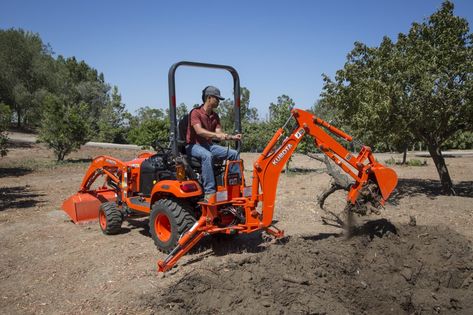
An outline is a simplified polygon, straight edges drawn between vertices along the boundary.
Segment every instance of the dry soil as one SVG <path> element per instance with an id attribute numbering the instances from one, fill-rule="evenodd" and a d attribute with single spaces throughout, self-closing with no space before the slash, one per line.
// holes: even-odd
<path id="1" fill-rule="evenodd" d="M 287 237 L 276 242 L 259 233 L 227 239 L 208 237 L 167 274 L 157 274 L 156 261 L 165 257 L 156 250 L 150 237 L 146 218 L 130 220 L 123 225 L 122 233 L 114 236 L 103 236 L 97 223 L 74 226 L 60 209 L 63 200 L 76 191 L 92 157 L 104 154 L 127 160 L 135 157 L 139 150 L 104 149 L 87 147 L 71 155 L 66 163 L 56 164 L 50 151 L 38 144 L 17 143 L 0 163 L 0 314 L 225 314 L 473 314 L 473 256 L 472 251 L 473 229 L 473 157 L 446 158 L 450 173 L 456 185 L 457 196 L 442 196 L 440 192 L 437 173 L 430 159 L 423 167 L 394 167 L 400 178 L 398 189 L 383 213 L 358 219 L 355 235 L 347 240 L 339 227 L 323 224 L 321 217 L 326 214 L 317 206 L 316 197 L 329 185 L 330 177 L 324 173 L 324 165 L 303 155 L 295 155 L 290 165 L 293 172 L 280 175 L 275 217 L 279 228 L 285 230 Z M 340 191 L 329 197 L 326 207 L 339 213 L 344 207 L 344 193 Z M 257 154 L 242 154 L 249 179 L 251 166 Z M 377 155 L 381 162 L 397 155 Z"/>

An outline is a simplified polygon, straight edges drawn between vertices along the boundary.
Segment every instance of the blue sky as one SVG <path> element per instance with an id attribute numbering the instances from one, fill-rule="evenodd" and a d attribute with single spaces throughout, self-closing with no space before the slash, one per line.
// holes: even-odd
<path id="1" fill-rule="evenodd" d="M 118 86 L 128 110 L 132 112 L 143 106 L 166 108 L 168 104 L 167 72 L 170 66 L 177 61 L 185 60 L 232 65 L 240 74 L 241 85 L 251 90 L 250 106 L 258 108 L 260 117 L 264 118 L 269 104 L 276 101 L 279 95 L 286 94 L 293 98 L 298 108 L 309 108 L 319 96 L 323 85 L 321 74 L 325 73 L 331 76 L 342 67 L 355 41 L 377 46 L 385 35 L 395 38 L 399 32 L 407 32 L 414 21 L 421 22 L 440 7 L 442 0 L 362 1 L 248 1 L 244 0 L 236 1 L 68 1 L 10 1 L 0 0 L 0 28 L 20 28 L 39 33 L 45 43 L 49 43 L 56 54 L 83 60 L 104 74 L 107 82 Z M 232 81 L 230 75 L 224 71 L 190 68 L 179 68 L 176 75 L 177 103 L 183 102 L 190 106 L 199 102 L 202 88 L 209 84 L 219 86 L 224 97 L 232 97 Z M 455 14 L 473 22 L 473 1 L 455 0 Z"/>

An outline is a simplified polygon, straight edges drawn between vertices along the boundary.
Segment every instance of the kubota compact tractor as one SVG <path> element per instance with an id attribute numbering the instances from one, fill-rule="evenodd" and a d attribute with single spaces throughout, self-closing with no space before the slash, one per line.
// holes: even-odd
<path id="1" fill-rule="evenodd" d="M 187 66 L 222 69 L 230 72 L 234 81 L 235 133 L 241 133 L 240 112 L 240 86 L 238 74 L 234 67 L 182 61 L 171 66 L 168 75 L 171 125 L 170 136 L 170 148 L 161 150 L 156 154 L 145 153 L 126 163 L 109 156 L 100 156 L 94 159 L 83 180 L 79 192 L 64 201 L 63 208 L 75 223 L 98 220 L 104 234 L 114 234 L 120 232 L 122 221 L 132 214 L 149 214 L 150 233 L 158 249 L 168 254 L 165 260 L 158 262 L 158 270 L 163 272 L 169 269 L 187 252 L 206 235 L 220 233 L 230 234 L 249 233 L 262 230 L 276 237 L 281 237 L 284 232 L 273 226 L 273 216 L 278 179 L 283 167 L 304 137 L 309 136 L 314 139 L 314 145 L 331 159 L 355 180 L 347 196 L 348 205 L 366 204 L 372 207 L 381 207 L 397 185 L 397 174 L 377 161 L 368 146 L 363 146 L 357 155 L 352 154 L 329 134 L 335 135 L 349 142 L 353 141 L 352 137 L 309 112 L 294 108 L 289 119 L 295 122 L 293 130 L 284 138 L 284 128 L 279 128 L 253 166 L 252 182 L 249 186 L 244 176 L 244 161 L 215 161 L 214 165 L 217 187 L 216 201 L 202 202 L 203 192 L 200 181 L 200 161 L 185 155 L 185 135 L 189 125 L 186 117 L 176 124 L 175 72 L 179 66 Z M 99 177 L 104 178 L 104 184 L 96 189 L 92 186 Z M 237 142 L 238 151 L 241 145 Z"/>

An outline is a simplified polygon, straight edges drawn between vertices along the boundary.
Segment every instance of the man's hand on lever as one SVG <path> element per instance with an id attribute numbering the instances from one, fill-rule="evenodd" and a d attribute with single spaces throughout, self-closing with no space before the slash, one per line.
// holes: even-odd
<path id="1" fill-rule="evenodd" d="M 225 139 L 223 140 L 231 140 L 240 141 L 242 136 L 241 134 L 231 135 L 227 134 L 223 134 L 225 135 Z"/>

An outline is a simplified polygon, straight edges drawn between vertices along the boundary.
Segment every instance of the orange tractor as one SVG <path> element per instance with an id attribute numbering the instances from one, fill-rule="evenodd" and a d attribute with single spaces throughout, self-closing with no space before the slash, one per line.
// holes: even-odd
<path id="1" fill-rule="evenodd" d="M 241 133 L 240 109 L 240 86 L 238 73 L 233 67 L 182 61 L 175 64 L 169 69 L 170 127 L 170 149 L 161 149 L 157 154 L 145 153 L 126 163 L 109 156 L 100 156 L 94 159 L 83 180 L 79 192 L 64 201 L 63 208 L 75 223 L 98 220 L 104 234 L 115 234 L 120 231 L 123 220 L 134 214 L 149 214 L 150 233 L 158 249 L 169 254 L 164 260 L 158 262 L 158 270 L 162 272 L 169 270 L 186 253 L 206 235 L 220 233 L 228 234 L 249 233 L 264 231 L 276 237 L 283 237 L 283 232 L 272 225 L 278 179 L 283 167 L 304 137 L 309 136 L 314 139 L 314 145 L 330 158 L 355 180 L 347 196 L 348 205 L 367 204 L 371 207 L 381 207 L 397 185 L 397 174 L 377 161 L 368 146 L 363 146 L 358 154 L 354 155 L 342 146 L 332 135 L 337 136 L 349 142 L 353 141 L 352 137 L 309 112 L 294 108 L 288 121 L 295 120 L 293 131 L 284 138 L 284 128 L 278 129 L 253 166 L 252 182 L 249 186 L 244 176 L 244 161 L 214 161 L 217 190 L 216 199 L 209 202 L 202 202 L 203 192 L 200 181 L 200 161 L 185 155 L 185 135 L 189 125 L 186 116 L 177 123 L 176 114 L 175 73 L 178 66 L 186 66 L 222 69 L 230 72 L 234 81 L 235 132 Z M 97 187 L 92 186 L 99 177 L 104 178 L 104 185 Z M 240 142 L 235 144 L 240 150 Z"/>

